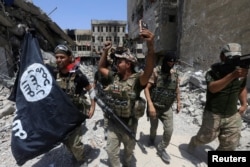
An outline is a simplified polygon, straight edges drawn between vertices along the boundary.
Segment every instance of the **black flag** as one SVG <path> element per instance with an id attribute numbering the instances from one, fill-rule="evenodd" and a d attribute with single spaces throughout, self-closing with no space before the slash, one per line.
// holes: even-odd
<path id="1" fill-rule="evenodd" d="M 44 65 L 38 42 L 34 35 L 30 33 L 26 33 L 22 46 L 20 62 L 20 69 L 15 84 L 15 88 L 12 94 L 15 98 L 16 106 L 17 110 L 13 121 L 12 130 L 11 147 L 12 153 L 18 165 L 23 165 L 26 161 L 31 159 L 48 151 L 56 146 L 65 139 L 65 138 L 73 129 L 81 124 L 85 119 L 82 113 L 80 113 L 67 96 L 58 85 L 48 70 Z"/>

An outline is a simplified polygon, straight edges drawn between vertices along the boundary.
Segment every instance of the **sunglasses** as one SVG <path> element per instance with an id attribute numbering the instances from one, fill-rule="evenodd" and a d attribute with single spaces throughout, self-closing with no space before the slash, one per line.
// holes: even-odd
<path id="1" fill-rule="evenodd" d="M 69 54 L 70 52 L 71 54 L 71 52 L 67 46 L 63 45 L 57 45 L 55 49 L 54 48 L 54 53 L 55 53 L 60 50 L 65 52 Z"/>

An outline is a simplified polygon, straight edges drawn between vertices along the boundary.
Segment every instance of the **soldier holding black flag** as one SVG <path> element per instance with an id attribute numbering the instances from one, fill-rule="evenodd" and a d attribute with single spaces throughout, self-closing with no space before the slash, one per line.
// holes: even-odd
<path id="1" fill-rule="evenodd" d="M 75 139 L 79 142 L 77 143 L 68 144 L 78 161 L 79 160 L 83 159 L 83 146 L 80 142 L 81 133 L 81 125 L 85 120 L 86 118 L 72 102 L 73 102 L 61 88 L 56 83 L 55 79 L 44 65 L 39 45 L 34 31 L 31 28 L 25 35 L 22 44 L 20 60 L 20 67 L 9 99 L 16 102 L 16 111 L 13 123 L 11 141 L 11 147 L 12 153 L 18 165 L 23 165 L 28 160 L 47 152 L 58 145 L 60 142 L 71 143 L 67 141 L 74 141 L 71 139 Z M 72 74 L 67 69 L 67 65 L 70 64 L 72 56 L 68 48 L 62 45 L 57 47 L 55 52 L 58 57 L 57 62 L 60 72 L 58 72 L 68 76 Z M 76 78 L 69 81 L 73 81 L 80 80 L 76 82 L 82 85 L 75 85 L 74 98 L 82 91 L 82 87 L 84 87 L 90 92 L 90 99 L 94 99 L 94 92 L 87 81 L 83 85 L 81 77 L 74 76 Z M 93 102 L 88 116 L 91 117 L 95 107 Z M 64 90 L 68 93 L 71 91 Z M 79 131 L 79 138 L 77 135 Z M 72 86 L 75 84 L 69 84 Z"/>
<path id="2" fill-rule="evenodd" d="M 79 70 L 77 65 L 72 64 L 74 60 L 73 58 L 72 52 L 68 46 L 64 45 L 58 45 L 54 51 L 58 72 L 56 76 L 56 80 L 59 85 L 70 98 L 75 105 L 79 110 L 79 111 L 84 113 L 87 118 L 91 118 L 93 116 L 95 108 L 95 100 L 94 102 L 95 93 L 94 89 L 90 83 L 85 75 Z M 82 138 L 82 130 L 81 126 L 76 128 L 64 142 L 67 147 L 73 154 L 77 161 L 82 162 L 84 161 L 84 146 L 81 140 Z M 90 101 L 91 99 L 91 104 L 88 103 L 84 94 L 83 89 L 84 89 L 89 93 Z M 71 69 L 68 68 L 70 65 Z M 85 164 L 88 162 L 84 162 Z"/>

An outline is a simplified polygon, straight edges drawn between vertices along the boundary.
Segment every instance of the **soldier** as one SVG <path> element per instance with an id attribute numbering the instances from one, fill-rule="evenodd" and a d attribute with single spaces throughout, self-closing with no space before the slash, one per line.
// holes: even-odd
<path id="1" fill-rule="evenodd" d="M 115 53 L 116 61 L 116 65 L 117 73 L 113 72 L 107 68 L 107 60 L 108 50 L 112 47 L 111 43 L 106 43 L 104 49 L 103 54 L 100 60 L 99 65 L 99 70 L 104 76 L 112 79 L 111 83 L 105 90 L 106 94 L 106 98 L 105 102 L 124 123 L 134 132 L 136 132 L 138 123 L 138 117 L 143 116 L 144 110 L 139 112 L 134 108 L 133 108 L 137 100 L 140 99 L 140 93 L 147 83 L 150 76 L 151 76 L 153 69 L 155 60 L 154 55 L 154 36 L 149 30 L 145 29 L 140 32 L 140 36 L 147 42 L 148 51 L 145 69 L 145 71 L 141 73 L 136 73 L 134 69 L 137 59 L 132 55 L 128 49 L 119 50 Z M 106 150 L 108 154 L 110 165 L 112 167 L 116 167 L 120 166 L 120 160 L 119 156 L 120 152 L 120 147 L 121 141 L 124 145 L 124 161 L 123 166 L 130 167 L 131 163 L 133 151 L 135 147 L 135 140 L 129 137 L 119 126 L 112 123 L 112 121 L 108 121 L 108 134 Z"/>
<path id="2" fill-rule="evenodd" d="M 111 80 L 105 77 L 98 71 L 96 71 L 94 77 L 94 86 L 97 92 L 97 96 L 101 99 L 103 98 L 104 94 L 105 94 L 103 90 L 110 84 Z M 114 49 L 113 47 L 108 50 L 107 63 L 108 61 L 107 67 L 111 70 L 115 72 L 116 72 L 116 70 L 114 64 L 114 57 L 115 47 Z M 107 139 L 107 135 L 108 119 L 104 113 L 104 126 L 103 124 L 104 131 L 104 137 L 106 141 Z"/>
<path id="3" fill-rule="evenodd" d="M 163 130 L 164 130 L 161 142 L 157 146 L 157 152 L 165 163 L 170 163 L 170 157 L 165 149 L 169 145 L 173 130 L 173 113 L 172 106 L 177 98 L 177 105 L 176 109 L 178 114 L 180 110 L 180 104 L 179 81 L 177 71 L 172 69 L 177 59 L 175 52 L 168 52 L 164 57 L 161 65 L 155 67 L 152 75 L 144 91 L 148 106 L 147 111 L 150 118 L 150 132 L 149 145 L 154 145 L 158 124 L 159 118 L 163 124 Z"/>
<path id="4" fill-rule="evenodd" d="M 59 45 L 55 48 L 54 52 L 56 59 L 56 61 L 58 72 L 56 75 L 56 80 L 59 85 L 67 94 L 79 110 L 79 112 L 83 112 L 86 116 L 86 117 L 90 118 L 93 116 L 95 108 L 95 103 L 94 99 L 95 95 L 95 92 L 88 80 L 86 76 L 79 70 L 75 67 L 68 69 L 71 67 L 74 60 L 73 57 L 72 52 L 68 46 L 64 45 Z M 64 143 L 68 149 L 74 156 L 79 163 L 85 163 L 85 167 L 87 162 L 84 162 L 84 146 L 82 142 L 82 125 L 76 128 L 64 142 Z M 89 93 L 90 101 L 91 99 L 91 104 L 88 103 L 85 96 L 83 94 L 83 88 Z"/>
<path id="5" fill-rule="evenodd" d="M 207 98 L 204 111 L 203 116 L 202 124 L 196 136 L 192 137 L 188 146 L 188 150 L 190 153 L 194 153 L 196 147 L 202 145 L 206 144 L 212 141 L 218 137 L 219 141 L 219 147 L 215 150 L 222 151 L 231 151 L 235 150 L 239 142 L 241 134 L 241 127 L 242 123 L 241 116 L 247 109 L 247 99 L 246 78 L 248 73 L 248 69 L 243 68 L 239 67 L 233 67 L 233 71 L 224 71 L 228 68 L 221 68 L 221 65 L 223 65 L 230 59 L 237 56 L 241 56 L 241 45 L 237 43 L 229 43 L 224 45 L 221 51 L 220 56 L 222 63 L 212 65 L 210 70 L 206 74 L 205 78 L 207 83 Z M 237 103 L 239 99 L 241 106 L 237 109 Z"/>

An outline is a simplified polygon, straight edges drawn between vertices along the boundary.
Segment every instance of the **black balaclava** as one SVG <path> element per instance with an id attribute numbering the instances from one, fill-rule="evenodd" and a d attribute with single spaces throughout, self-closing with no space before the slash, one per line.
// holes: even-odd
<path id="1" fill-rule="evenodd" d="M 165 55 L 164 56 L 164 57 L 162 61 L 161 71 L 162 73 L 166 73 L 169 74 L 170 72 L 170 71 L 174 65 L 174 64 L 171 66 L 168 65 L 167 62 L 176 62 L 176 53 L 174 52 L 169 52 Z"/>

